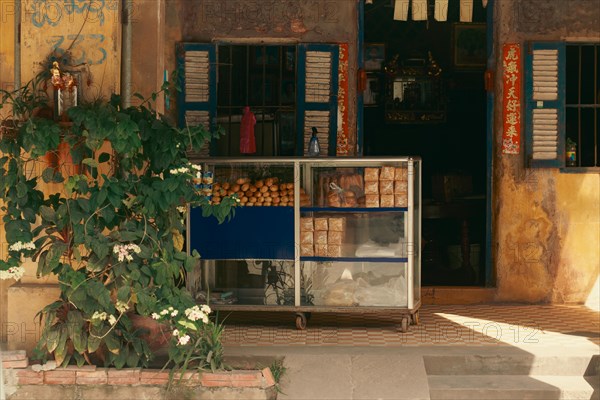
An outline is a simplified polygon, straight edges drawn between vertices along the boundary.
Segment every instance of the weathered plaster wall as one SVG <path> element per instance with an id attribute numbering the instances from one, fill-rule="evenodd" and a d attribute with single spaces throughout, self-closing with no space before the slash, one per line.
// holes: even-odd
<path id="1" fill-rule="evenodd" d="M 61 59 L 69 51 L 72 70 L 81 72 L 80 84 L 83 100 L 90 101 L 119 91 L 120 75 L 120 21 L 118 0 L 107 0 L 100 2 L 74 2 L 22 0 L 21 5 L 21 82 L 25 83 L 48 66 L 51 53 Z M 37 264 L 29 260 L 23 264 L 27 271 L 19 283 L 9 282 L 0 282 L 0 340 L 7 340 L 9 348 L 23 348 L 31 350 L 39 338 L 39 327 L 34 321 L 35 314 L 42 308 L 56 299 L 58 294 L 56 277 L 48 277 L 41 279 L 36 278 Z M 15 60 L 14 53 L 14 37 L 11 33 L 14 10 L 7 6 L 8 0 L 0 2 L 1 34 L 0 54 L 2 79 L 6 76 L 8 69 L 4 61 L 13 68 Z M 44 184 L 40 189 L 51 194 L 58 188 Z M 6 250 L 5 238 L 1 234 L 2 255 Z M 41 162 L 31 168 L 43 168 Z"/>
<path id="2" fill-rule="evenodd" d="M 504 155 L 500 153 L 502 130 L 502 91 L 501 48 L 504 43 L 520 43 L 524 46 L 527 40 L 575 40 L 600 41 L 600 10 L 596 1 L 572 0 L 565 2 L 538 0 L 500 0 L 495 2 L 495 39 L 497 72 L 494 134 L 493 203 L 493 254 L 497 280 L 497 299 L 503 301 L 548 302 L 585 302 L 600 272 L 600 173 L 565 174 L 556 169 L 528 169 L 523 155 Z"/>
<path id="3" fill-rule="evenodd" d="M 14 5 L 12 0 L 0 0 L 0 88 L 6 90 L 13 90 L 14 84 Z M 13 281 L 4 281 L 0 280 L 0 343 L 6 341 L 5 327 L 7 319 L 7 311 L 6 307 L 7 301 L 7 291 L 9 286 L 13 284 Z M 0 231 L 0 257 L 5 257 L 7 250 L 7 245 L 3 228 Z M 0 120 L 4 117 L 7 111 L 6 109 L 0 110 Z"/>
<path id="4" fill-rule="evenodd" d="M 175 45 L 177 41 L 194 42 L 226 42 L 256 44 L 299 43 L 347 43 L 349 47 L 349 58 L 348 83 L 349 91 L 348 130 L 351 148 L 355 150 L 356 136 L 356 91 L 352 89 L 356 87 L 356 45 L 358 36 L 357 13 L 357 0 L 294 0 L 290 1 L 274 0 L 213 0 L 195 1 L 178 0 L 170 2 L 167 12 L 165 32 L 165 65 L 171 72 L 175 66 Z"/>
<path id="5" fill-rule="evenodd" d="M 21 59 L 22 81 L 26 82 L 48 65 L 44 63 L 49 55 L 53 53 L 59 56 L 69 51 L 74 65 L 73 70 L 82 70 L 85 81 L 80 82 L 84 99 L 91 100 L 100 96 L 108 96 L 119 88 L 120 56 L 119 0 L 107 0 L 100 2 L 68 2 L 23 0 L 22 4 L 21 23 L 21 44 L 22 50 Z"/>

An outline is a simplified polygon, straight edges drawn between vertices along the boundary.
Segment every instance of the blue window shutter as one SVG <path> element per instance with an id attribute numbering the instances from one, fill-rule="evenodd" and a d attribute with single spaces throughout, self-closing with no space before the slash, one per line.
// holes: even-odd
<path id="1" fill-rule="evenodd" d="M 178 93 L 178 121 L 180 127 L 203 124 L 209 130 L 213 131 L 216 114 L 216 91 L 217 77 L 216 46 L 211 44 L 189 43 L 178 43 L 177 48 L 177 60 L 180 86 L 182 90 Z M 207 142 L 205 146 L 200 152 L 199 156 L 209 156 L 211 144 Z"/>
<path id="2" fill-rule="evenodd" d="M 528 49 L 526 57 L 526 75 L 525 79 L 526 89 L 526 154 L 529 167 L 535 168 L 554 167 L 563 167 L 565 162 L 565 87 L 566 83 L 565 76 L 565 44 L 561 42 L 533 42 L 528 44 Z"/>
<path id="3" fill-rule="evenodd" d="M 298 120 L 297 155 L 301 156 L 306 154 L 313 127 L 317 128 L 319 141 L 322 155 L 335 156 L 337 139 L 338 89 L 339 46 L 334 44 L 301 44 L 298 48 L 298 88 L 297 92 Z"/>

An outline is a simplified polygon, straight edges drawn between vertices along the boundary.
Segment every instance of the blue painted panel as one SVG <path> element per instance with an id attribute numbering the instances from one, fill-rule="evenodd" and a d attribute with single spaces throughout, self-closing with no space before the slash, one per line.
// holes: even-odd
<path id="1" fill-rule="evenodd" d="M 213 217 L 203 217 L 200 208 L 191 209 L 190 220 L 190 248 L 198 251 L 203 259 L 294 259 L 294 214 L 293 207 L 241 207 L 236 209 L 235 216 L 228 222 L 220 223 Z"/>

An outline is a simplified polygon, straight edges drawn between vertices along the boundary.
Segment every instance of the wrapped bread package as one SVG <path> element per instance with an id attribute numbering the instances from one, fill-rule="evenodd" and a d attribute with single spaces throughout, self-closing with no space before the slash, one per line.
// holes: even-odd
<path id="1" fill-rule="evenodd" d="M 408 169 L 405 167 L 397 167 L 399 168 L 395 168 L 394 179 L 394 180 L 401 181 L 407 181 L 408 179 Z"/>
<path id="2" fill-rule="evenodd" d="M 392 194 L 382 194 L 380 197 L 380 207 L 394 207 L 394 195 Z"/>
<path id="3" fill-rule="evenodd" d="M 356 195 L 353 191 L 349 190 L 345 190 L 342 195 L 343 197 L 341 205 L 343 207 L 356 207 L 358 203 L 357 202 Z"/>
<path id="4" fill-rule="evenodd" d="M 325 244 L 329 243 L 327 241 L 328 232 L 326 231 L 315 231 L 314 234 L 314 243 L 317 244 Z"/>
<path id="5" fill-rule="evenodd" d="M 342 255 L 342 249 L 340 245 L 327 244 L 327 257 L 341 257 Z"/>
<path id="6" fill-rule="evenodd" d="M 303 256 L 314 256 L 315 254 L 314 250 L 314 246 L 311 244 L 301 244 L 300 249 L 300 255 Z"/>
<path id="7" fill-rule="evenodd" d="M 337 191 L 330 191 L 328 194 L 327 199 L 327 203 L 326 203 L 328 207 L 342 207 L 342 199 Z"/>
<path id="8" fill-rule="evenodd" d="M 408 191 L 408 182 L 406 181 L 395 181 L 394 184 L 394 193 L 397 194 L 407 193 Z"/>
<path id="9" fill-rule="evenodd" d="M 380 172 L 379 180 L 394 180 L 395 172 L 395 168 L 390 166 L 382 166 Z"/>
<path id="10" fill-rule="evenodd" d="M 313 218 L 311 217 L 301 217 L 300 220 L 300 231 L 303 232 L 312 232 L 314 231 L 314 227 Z"/>
<path id="11" fill-rule="evenodd" d="M 314 218 L 314 230 L 317 231 L 327 231 L 328 229 L 328 218 L 322 217 L 316 217 L 318 218 Z"/>
<path id="12" fill-rule="evenodd" d="M 314 242 L 314 232 L 306 231 L 301 231 L 300 234 L 300 243 L 309 245 L 308 244 L 312 245 Z"/>
<path id="13" fill-rule="evenodd" d="M 379 193 L 383 195 L 390 195 L 394 193 L 394 181 L 392 180 L 380 180 L 379 185 Z"/>
<path id="14" fill-rule="evenodd" d="M 327 257 L 328 255 L 328 245 L 326 244 L 317 244 L 314 246 L 314 250 L 315 256 L 320 257 Z"/>
<path id="15" fill-rule="evenodd" d="M 328 219 L 329 231 L 345 232 L 345 218 L 343 217 L 331 217 Z"/>
<path id="16" fill-rule="evenodd" d="M 370 195 L 365 195 L 365 206 L 368 208 L 375 208 L 379 207 L 379 195 L 377 194 L 368 194 Z"/>
<path id="17" fill-rule="evenodd" d="M 340 231 L 334 231 L 330 230 L 329 232 L 328 230 L 327 240 L 327 244 L 330 245 L 341 245 L 343 239 L 344 233 Z"/>
<path id="18" fill-rule="evenodd" d="M 379 192 L 379 182 L 377 181 L 365 181 L 364 192 L 366 194 L 378 194 Z"/>
<path id="19" fill-rule="evenodd" d="M 342 174 L 339 179 L 340 183 L 339 185 L 342 189 L 347 190 L 352 190 L 357 196 L 361 196 L 363 194 L 363 190 L 364 184 L 362 175 L 356 174 Z"/>
<path id="20" fill-rule="evenodd" d="M 365 168 L 364 171 L 364 180 L 365 182 L 370 181 L 379 181 L 379 168 Z"/>
<path id="21" fill-rule="evenodd" d="M 394 199 L 395 207 L 408 207 L 408 197 L 407 193 L 403 193 L 405 194 L 396 194 L 394 195 Z"/>

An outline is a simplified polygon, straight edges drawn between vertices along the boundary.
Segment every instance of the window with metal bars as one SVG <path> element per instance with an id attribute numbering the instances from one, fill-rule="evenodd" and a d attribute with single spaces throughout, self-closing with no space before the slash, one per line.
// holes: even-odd
<path id="1" fill-rule="evenodd" d="M 243 108 L 248 106 L 255 116 L 256 122 L 254 129 L 256 141 L 256 155 L 269 156 L 291 156 L 296 153 L 297 105 L 296 97 L 297 67 L 297 52 L 295 46 L 266 45 L 219 45 L 217 49 L 218 59 L 218 73 L 216 123 L 225 130 L 226 135 L 216 143 L 216 155 L 236 156 L 240 154 L 240 124 Z"/>
<path id="2" fill-rule="evenodd" d="M 338 124 L 338 112 L 339 45 L 321 43 L 315 44 L 303 43 L 295 45 L 246 45 L 195 43 L 177 43 L 177 59 L 181 89 L 177 101 L 178 118 L 180 126 L 202 124 L 213 129 L 219 127 L 227 134 L 206 144 L 197 156 L 240 156 L 240 128 L 243 112 L 247 106 L 257 120 L 254 131 L 256 139 L 256 151 L 252 154 L 260 156 L 300 156 L 306 153 L 313 130 L 317 129 L 322 155 L 334 156 L 336 151 Z"/>
<path id="3" fill-rule="evenodd" d="M 596 172 L 600 166 L 600 43 L 531 42 L 528 46 L 526 61 L 526 109 L 527 143 L 526 150 L 529 166 L 534 168 L 559 167 L 568 172 Z"/>
<path id="4" fill-rule="evenodd" d="M 566 142 L 565 147 L 567 156 L 566 161 L 566 167 L 600 167 L 600 44 L 566 44 L 566 65 L 565 132 Z"/>

